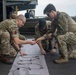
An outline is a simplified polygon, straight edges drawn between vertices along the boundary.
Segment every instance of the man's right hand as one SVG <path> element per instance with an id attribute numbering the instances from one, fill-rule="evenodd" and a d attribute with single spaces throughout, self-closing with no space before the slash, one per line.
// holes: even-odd
<path id="1" fill-rule="evenodd" d="M 45 50 L 41 50 L 42 54 L 45 55 L 46 55 L 46 51 Z"/>

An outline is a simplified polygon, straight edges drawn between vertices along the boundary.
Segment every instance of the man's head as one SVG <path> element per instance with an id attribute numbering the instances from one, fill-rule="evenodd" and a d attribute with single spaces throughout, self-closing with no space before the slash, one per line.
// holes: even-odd
<path id="1" fill-rule="evenodd" d="M 39 22 L 39 30 L 45 30 L 46 28 L 46 20 L 44 19 L 40 19 Z"/>
<path id="2" fill-rule="evenodd" d="M 56 9 L 54 5 L 53 4 L 49 4 L 45 7 L 44 12 L 45 15 L 46 13 L 48 17 L 53 18 L 56 16 Z"/>
<path id="3" fill-rule="evenodd" d="M 26 20 L 26 18 L 21 14 L 22 15 L 18 15 L 16 18 L 16 22 L 19 27 L 21 27 L 25 24 Z"/>

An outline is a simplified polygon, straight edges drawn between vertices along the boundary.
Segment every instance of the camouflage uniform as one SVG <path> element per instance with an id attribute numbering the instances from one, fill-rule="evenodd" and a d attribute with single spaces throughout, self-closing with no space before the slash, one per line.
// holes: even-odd
<path id="1" fill-rule="evenodd" d="M 51 29 L 52 28 L 50 31 L 52 34 L 57 28 L 57 37 L 59 45 L 59 52 L 62 58 L 63 58 L 67 59 L 67 60 L 63 61 L 64 60 L 55 61 L 58 63 L 68 62 L 68 60 L 68 58 L 76 58 L 76 50 L 71 51 L 69 52 L 67 48 L 67 44 L 74 45 L 76 44 L 76 22 L 67 14 L 63 12 L 57 12 L 57 17 L 53 20 L 52 25 Z M 43 37 L 47 38 L 47 34 Z"/>
<path id="2" fill-rule="evenodd" d="M 13 19 L 13 20 L 6 20 L 0 23 L 0 52 L 1 52 L 1 54 L 3 54 L 3 55 L 13 55 L 13 56 L 16 56 L 17 53 L 16 51 L 11 44 L 13 42 L 13 39 L 14 37 L 18 37 L 19 38 L 19 36 L 21 36 L 21 35 L 19 35 L 18 26 L 16 25 L 16 20 Z M 22 39 L 24 39 L 24 37 Z M 21 38 L 21 37 L 20 37 Z"/>
<path id="3" fill-rule="evenodd" d="M 24 40 L 27 38 L 23 35 L 19 34 L 19 39 Z"/>
<path id="4" fill-rule="evenodd" d="M 46 21 L 47 29 L 44 31 L 40 31 L 38 26 L 39 24 L 35 26 L 35 39 L 37 39 L 45 34 L 46 34 L 46 32 L 50 29 L 51 25 L 51 21 Z M 51 42 L 50 44 L 51 40 L 43 40 L 42 43 L 43 48 L 46 50 L 50 47 L 48 47 L 49 45 L 49 43 L 51 47 Z"/>
<path id="5" fill-rule="evenodd" d="M 70 51 L 72 52 L 68 51 L 67 46 L 67 44 L 74 45 L 76 44 L 76 23 L 70 16 L 63 12 L 61 12 L 61 13 L 58 20 L 58 24 L 62 26 L 61 27 L 64 29 L 62 31 L 58 31 L 58 35 L 59 34 L 57 37 L 60 45 L 60 51 L 61 55 L 65 58 L 68 58 L 68 54 L 70 59 L 71 58 L 76 58 L 76 50 L 74 50 Z M 60 32 L 61 32 L 61 33 L 60 34 Z"/>

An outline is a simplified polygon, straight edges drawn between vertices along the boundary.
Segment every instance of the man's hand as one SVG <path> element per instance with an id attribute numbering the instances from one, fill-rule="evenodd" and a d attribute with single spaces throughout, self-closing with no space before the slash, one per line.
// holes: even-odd
<path id="1" fill-rule="evenodd" d="M 36 42 L 34 41 L 30 41 L 31 46 L 32 45 L 36 44 Z"/>
<path id="2" fill-rule="evenodd" d="M 37 43 L 40 42 L 46 38 L 43 37 L 41 37 L 36 40 Z"/>
<path id="3" fill-rule="evenodd" d="M 45 55 L 46 55 L 46 51 L 45 50 L 41 50 L 42 54 Z"/>
<path id="4" fill-rule="evenodd" d="M 52 54 L 56 53 L 57 50 L 53 48 L 50 52 Z"/>
<path id="5" fill-rule="evenodd" d="M 24 55 L 28 55 L 26 54 L 22 51 L 20 51 L 20 55 L 23 56 Z"/>
<path id="6" fill-rule="evenodd" d="M 52 38 L 52 33 L 48 34 L 47 36 L 49 39 Z"/>

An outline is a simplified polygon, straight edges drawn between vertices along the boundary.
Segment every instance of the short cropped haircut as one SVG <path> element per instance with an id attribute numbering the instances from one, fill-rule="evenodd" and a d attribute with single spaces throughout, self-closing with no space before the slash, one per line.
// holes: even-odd
<path id="1" fill-rule="evenodd" d="M 25 18 L 26 20 L 25 16 L 24 16 L 21 14 L 17 16 L 16 19 L 20 19 L 24 21 L 25 23 Z"/>
<path id="2" fill-rule="evenodd" d="M 54 5 L 52 4 L 48 4 L 45 8 L 43 13 L 46 14 L 52 11 L 52 10 L 56 11 L 56 9 Z"/>

